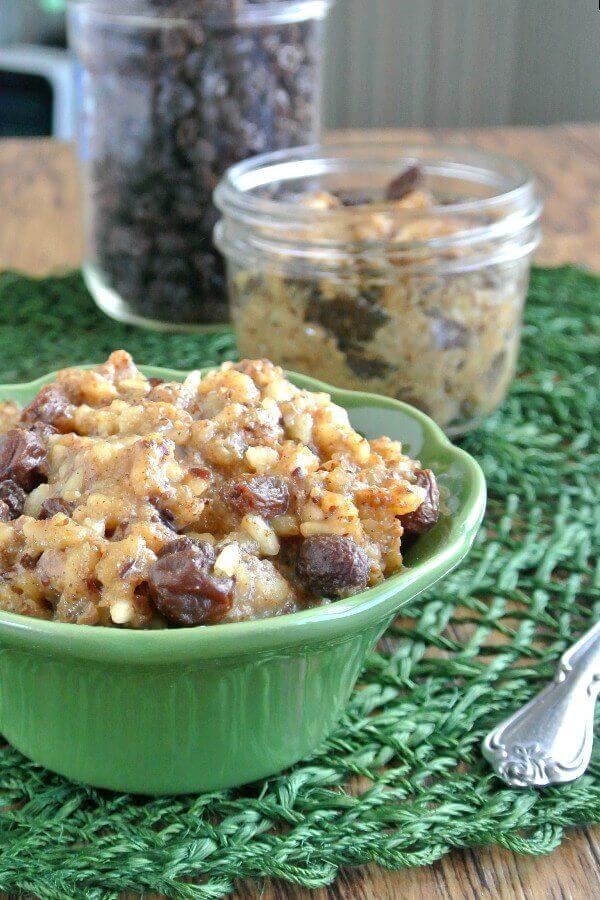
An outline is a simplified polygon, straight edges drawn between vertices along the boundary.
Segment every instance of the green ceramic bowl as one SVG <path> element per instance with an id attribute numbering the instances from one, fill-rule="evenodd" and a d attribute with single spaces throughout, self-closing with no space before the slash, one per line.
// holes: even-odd
<path id="1" fill-rule="evenodd" d="M 449 514 L 415 544 L 407 559 L 407 570 L 352 598 L 289 615 L 255 622 L 144 632 L 56 623 L 0 612 L 0 730 L 10 742 L 30 759 L 70 778 L 100 787 L 152 794 L 196 792 L 240 785 L 278 772 L 312 751 L 335 726 L 354 686 L 365 657 L 401 607 L 453 569 L 468 552 L 485 512 L 485 482 L 479 466 L 467 453 L 451 445 L 439 428 L 425 414 L 392 399 L 336 389 L 292 372 L 291 381 L 304 388 L 329 391 L 335 401 L 348 410 L 354 427 L 369 438 L 385 434 L 402 441 L 407 451 L 435 471 L 449 495 Z M 29 384 L 0 386 L 0 398 L 27 402 L 52 375 Z M 147 367 L 146 374 L 180 381 L 186 373 Z"/>

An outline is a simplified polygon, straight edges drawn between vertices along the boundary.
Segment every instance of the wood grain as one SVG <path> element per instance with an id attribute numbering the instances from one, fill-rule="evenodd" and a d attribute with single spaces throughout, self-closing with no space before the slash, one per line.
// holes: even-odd
<path id="1" fill-rule="evenodd" d="M 600 271 L 600 125 L 561 125 L 547 128 L 512 128 L 459 131 L 387 130 L 378 132 L 383 138 L 416 141 L 444 140 L 476 146 L 516 157 L 531 167 L 537 174 L 546 198 L 543 220 L 543 240 L 536 257 L 540 264 L 552 265 L 570 262 Z M 41 275 L 72 268 L 80 264 L 83 252 L 82 219 L 74 148 L 45 140 L 0 140 L 0 209 L 2 217 L 0 232 L 0 268 L 16 268 L 32 274 Z M 346 137 L 357 139 L 361 133 L 345 132 Z"/>
<path id="2" fill-rule="evenodd" d="M 270 885 L 261 893 L 258 885 L 245 886 L 235 894 L 235 900 L 281 900 L 366 900 L 457 900 L 551 900 L 589 900 L 600 895 L 599 857 L 584 833 L 578 832 L 569 836 L 557 851 L 549 856 L 537 858 L 518 856 L 498 848 L 455 851 L 431 866 L 392 873 L 372 866 L 357 870 L 344 870 L 333 885 L 326 889 L 311 892 L 285 885 Z"/>
<path id="3" fill-rule="evenodd" d="M 0 143 L 0 268 L 12 268 L 36 275 L 41 275 L 71 269 L 80 265 L 83 253 L 80 193 L 73 146 L 42 140 L 6 140 Z"/>
<path id="4" fill-rule="evenodd" d="M 562 846 L 550 856 L 536 858 L 519 856 L 497 847 L 455 851 L 432 866 L 394 873 L 374 867 L 342 871 L 334 886 L 313 893 L 281 884 L 239 886 L 236 900 L 305 900 L 397 900 L 447 900 L 487 898 L 538 900 L 547 898 L 585 900 L 600 896 L 600 828 L 572 830 Z M 424 142 L 442 139 L 472 145 L 515 156 L 536 171 L 545 192 L 544 237 L 536 258 L 540 264 L 552 265 L 570 262 L 600 271 L 600 125 L 567 124 L 548 128 L 514 128 L 436 132 L 421 130 L 381 131 L 381 137 Z M 44 140 L 0 140 L 0 269 L 14 268 L 37 276 L 66 270 L 80 265 L 83 249 L 80 195 L 73 147 Z M 346 132 L 349 139 L 360 139 L 360 133 Z"/>

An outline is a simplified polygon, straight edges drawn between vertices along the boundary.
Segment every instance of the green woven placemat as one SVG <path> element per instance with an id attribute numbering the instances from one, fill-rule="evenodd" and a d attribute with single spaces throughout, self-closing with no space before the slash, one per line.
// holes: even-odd
<path id="1" fill-rule="evenodd" d="M 340 727 L 313 756 L 282 775 L 246 788 L 187 798 L 143 799 L 76 786 L 33 765 L 10 747 L 0 748 L 0 890 L 30 892 L 50 898 L 105 898 L 124 890 L 161 892 L 174 897 L 218 898 L 232 890 L 236 878 L 273 876 L 313 888 L 333 881 L 339 868 L 374 861 L 391 869 L 427 864 L 455 847 L 496 844 L 524 853 L 546 853 L 559 845 L 565 826 L 600 821 L 600 753 L 585 777 L 571 785 L 541 791 L 508 789 L 490 773 L 478 750 L 484 733 L 502 716 L 524 702 L 551 676 L 559 653 L 600 614 L 600 572 L 592 567 L 598 559 L 599 382 L 596 364 L 600 356 L 600 278 L 569 268 L 533 272 L 519 376 L 503 409 L 462 443 L 483 465 L 490 488 L 486 525 L 467 563 L 413 606 L 390 632 L 384 649 L 370 657 Z M 233 356 L 235 347 L 229 334 L 207 338 L 150 334 L 113 323 L 96 311 L 78 275 L 36 282 L 10 273 L 0 276 L 0 381 L 26 379 L 70 362 L 99 361 L 113 348 L 124 346 L 139 360 L 187 368 Z"/>

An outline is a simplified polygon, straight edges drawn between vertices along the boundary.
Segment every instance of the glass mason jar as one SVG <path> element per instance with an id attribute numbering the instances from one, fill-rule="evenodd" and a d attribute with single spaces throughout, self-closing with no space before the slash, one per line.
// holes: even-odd
<path id="1" fill-rule="evenodd" d="M 532 254 L 539 241 L 540 200 L 531 173 L 512 160 L 456 146 L 401 146 L 369 138 L 356 142 L 317 146 L 264 155 L 232 167 L 216 190 L 215 201 L 223 216 L 215 231 L 216 243 L 226 259 L 231 308 L 240 354 L 249 357 L 267 357 L 289 369 L 307 373 L 335 385 L 390 395 L 420 407 L 453 435 L 474 426 L 501 403 L 514 374 Z M 412 180 L 420 186 L 405 190 Z"/>
<path id="2" fill-rule="evenodd" d="M 263 151 L 289 147 L 315 140 L 320 127 L 323 47 L 323 19 L 332 0 L 69 0 L 69 36 L 77 61 L 80 125 L 79 143 L 85 193 L 86 281 L 98 305 L 111 316 L 132 323 L 184 329 L 221 323 L 228 319 L 223 263 L 212 244 L 212 232 L 217 217 L 210 197 L 220 177 L 229 165 Z"/>

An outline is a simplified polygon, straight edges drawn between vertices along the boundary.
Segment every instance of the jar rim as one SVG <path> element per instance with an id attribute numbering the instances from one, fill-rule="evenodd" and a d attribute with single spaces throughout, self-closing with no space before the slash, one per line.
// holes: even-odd
<path id="1" fill-rule="evenodd" d="M 490 182 L 490 176 L 499 175 L 507 179 L 512 176 L 512 183 L 505 189 L 489 197 L 437 203 L 427 208 L 425 215 L 449 217 L 461 213 L 493 211 L 504 204 L 539 199 L 539 189 L 532 171 L 524 164 L 510 157 L 458 144 L 431 144 L 408 141 L 380 141 L 376 132 L 358 140 L 333 140 L 301 147 L 260 154 L 230 167 L 215 190 L 215 202 L 220 210 L 229 215 L 242 214 L 246 210 L 271 217 L 285 216 L 303 222 L 326 221 L 364 215 L 366 206 L 339 207 L 331 209 L 317 209 L 296 203 L 255 196 L 250 191 L 276 181 L 329 174 L 344 165 L 348 171 L 358 171 L 375 163 L 386 167 L 392 175 L 397 175 L 400 166 L 419 165 L 427 172 L 431 163 L 443 166 L 441 174 L 468 177 L 476 184 L 474 176 L 478 173 Z M 423 218 L 423 210 L 394 210 L 392 214 L 397 215 L 405 221 L 411 218 Z M 369 209 L 382 208 L 384 204 L 369 204 Z M 385 208 L 390 213 L 389 202 Z"/>
<path id="2" fill-rule="evenodd" d="M 320 144 L 263 154 L 235 165 L 226 172 L 214 194 L 214 201 L 230 231 L 237 226 L 244 236 L 237 243 L 245 242 L 261 252 L 290 252 L 297 255 L 348 253 L 347 240 L 322 239 L 322 233 L 333 234 L 337 226 L 347 226 L 380 212 L 400 228 L 413 221 L 434 219 L 451 220 L 459 216 L 466 225 L 443 236 L 393 241 L 394 251 L 411 253 L 425 248 L 438 253 L 458 247 L 478 253 L 486 244 L 515 238 L 537 224 L 542 210 L 542 200 L 534 174 L 524 165 L 510 158 L 461 145 L 404 143 L 380 140 L 376 132 L 367 133 L 358 140 L 331 140 Z M 390 209 L 389 202 L 322 209 L 256 195 L 253 191 L 276 183 L 347 171 L 361 174 L 374 165 L 391 179 L 397 175 L 400 167 L 419 164 L 427 174 L 436 173 L 482 185 L 503 185 L 489 197 L 434 204 L 424 209 Z M 364 253 L 385 248 L 390 242 L 375 235 L 353 243 L 352 253 Z M 218 235 L 219 244 L 224 242 L 222 227 Z"/>
<path id="3" fill-rule="evenodd" d="M 169 26 L 174 27 L 183 25 L 192 20 L 201 20 L 203 24 L 214 27 L 225 26 L 255 26 L 274 24 L 288 24 L 323 18 L 336 0 L 267 0 L 267 2 L 221 12 L 206 12 L 199 8 L 192 13 L 176 12 L 167 8 L 159 9 L 151 6 L 147 0 L 67 0 L 67 5 L 72 8 L 87 7 L 90 14 L 113 21 L 132 22 L 142 21 L 150 27 L 153 23 L 161 27 Z"/>

